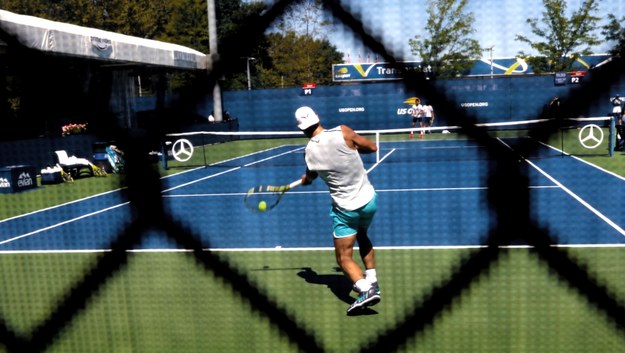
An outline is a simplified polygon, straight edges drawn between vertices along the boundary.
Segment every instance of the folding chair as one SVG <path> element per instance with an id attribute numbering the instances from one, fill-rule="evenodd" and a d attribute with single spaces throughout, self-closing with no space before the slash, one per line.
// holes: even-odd
<path id="1" fill-rule="evenodd" d="M 85 158 L 81 158 L 74 156 L 69 156 L 65 150 L 58 150 L 54 152 L 56 154 L 58 163 L 65 172 L 69 174 L 74 178 L 80 177 L 82 175 L 86 172 L 90 176 L 94 176 L 95 165 Z"/>

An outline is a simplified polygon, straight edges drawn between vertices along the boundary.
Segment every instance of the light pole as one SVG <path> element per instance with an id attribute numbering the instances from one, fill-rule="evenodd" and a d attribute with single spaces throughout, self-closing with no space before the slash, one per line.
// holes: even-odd
<path id="1" fill-rule="evenodd" d="M 490 51 L 490 77 L 493 78 L 493 53 L 495 45 L 494 47 L 494 45 L 487 49 L 488 50 Z"/>
<path id="2" fill-rule="evenodd" d="M 250 65 L 250 61 L 252 61 L 257 60 L 253 57 L 243 57 L 246 59 L 247 63 L 247 76 L 248 90 L 251 90 L 251 82 Z"/>

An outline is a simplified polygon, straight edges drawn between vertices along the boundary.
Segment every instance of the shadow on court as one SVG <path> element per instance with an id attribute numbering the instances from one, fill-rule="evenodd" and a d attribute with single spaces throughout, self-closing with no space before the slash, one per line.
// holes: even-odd
<path id="1" fill-rule="evenodd" d="M 317 274 L 312 268 L 306 267 L 296 275 L 302 278 L 308 283 L 327 286 L 336 297 L 346 303 L 351 305 L 356 300 L 350 294 L 352 290 L 352 284 L 347 277 L 344 276 L 339 268 L 335 268 L 335 272 L 340 272 L 340 274 Z M 367 307 L 366 309 L 358 311 L 357 315 L 372 315 L 377 314 L 377 312 Z"/>
<path id="2" fill-rule="evenodd" d="M 302 270 L 297 275 L 305 280 L 309 283 L 327 286 L 336 297 L 348 304 L 351 304 L 356 300 L 349 295 L 352 290 L 352 283 L 342 274 L 319 274 L 310 268 L 302 268 Z"/>

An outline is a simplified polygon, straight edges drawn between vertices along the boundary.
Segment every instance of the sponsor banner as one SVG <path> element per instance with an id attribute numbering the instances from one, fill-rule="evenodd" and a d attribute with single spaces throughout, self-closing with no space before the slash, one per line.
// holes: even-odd
<path id="1" fill-rule="evenodd" d="M 35 188 L 37 187 L 35 167 L 29 166 L 21 165 L 19 166 L 9 166 L 0 168 L 0 193 L 5 193 L 18 192 L 24 190 Z"/>
<path id="2" fill-rule="evenodd" d="M 403 78 L 402 74 L 399 70 L 388 63 L 361 63 L 357 64 L 333 64 L 333 81 L 337 82 L 348 81 L 371 81 L 394 80 L 398 80 Z M 406 63 L 398 63 L 403 66 L 405 71 L 416 70 L 420 70 L 420 62 L 404 62 Z"/>
<path id="3" fill-rule="evenodd" d="M 11 184 L 10 181 L 6 178 L 1 178 L 0 176 L 0 189 L 9 189 L 11 188 Z"/>
<path id="4" fill-rule="evenodd" d="M 379 81 L 392 80 L 399 80 L 403 78 L 401 70 L 388 63 L 355 63 L 351 64 L 332 64 L 333 82 Z M 473 76 L 500 75 L 511 75 L 530 74 L 534 73 L 530 65 L 524 60 L 520 58 L 500 58 L 498 59 L 483 59 L 475 61 L 474 66 L 464 75 Z M 574 72 L 582 72 L 602 65 L 610 60 L 610 56 L 604 54 L 600 55 L 595 55 L 583 56 L 576 60 L 573 68 Z M 404 71 L 417 70 L 422 73 L 421 62 L 398 62 Z M 576 83 L 574 79 L 568 83 Z M 578 78 L 581 76 L 569 76 Z"/>

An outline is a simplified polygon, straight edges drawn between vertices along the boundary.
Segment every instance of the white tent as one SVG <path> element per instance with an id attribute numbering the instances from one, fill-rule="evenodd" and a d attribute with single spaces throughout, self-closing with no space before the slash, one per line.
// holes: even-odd
<path id="1" fill-rule="evenodd" d="M 204 70 L 207 66 L 207 56 L 200 52 L 183 46 L 152 40 L 129 36 L 107 31 L 47 20 L 35 17 L 16 14 L 8 11 L 0 10 L 0 30 L 10 36 L 25 47 L 55 54 L 123 63 L 134 63 L 178 68 L 183 69 L 195 69 Z"/>

